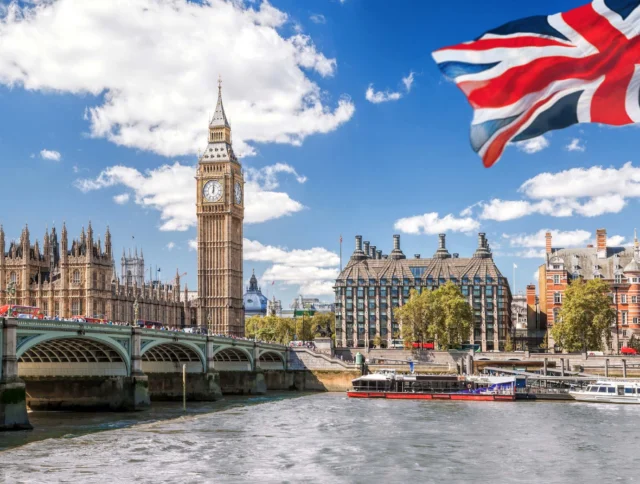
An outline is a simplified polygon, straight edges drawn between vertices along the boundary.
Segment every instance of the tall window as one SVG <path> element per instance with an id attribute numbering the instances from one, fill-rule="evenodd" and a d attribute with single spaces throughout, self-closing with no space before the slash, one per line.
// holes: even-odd
<path id="1" fill-rule="evenodd" d="M 621 311 L 621 323 L 623 326 L 628 325 L 628 312 L 626 311 Z"/>
<path id="2" fill-rule="evenodd" d="M 16 283 L 17 281 L 17 276 L 16 272 L 11 272 L 10 275 L 10 282 L 12 283 Z"/>
<path id="3" fill-rule="evenodd" d="M 92 288 L 97 288 L 98 284 L 98 276 L 97 272 L 93 272 L 92 277 Z"/>
<path id="4" fill-rule="evenodd" d="M 615 274 L 614 278 L 614 282 L 617 284 L 623 283 L 622 282 L 622 275 L 620 274 Z"/>
<path id="5" fill-rule="evenodd" d="M 72 283 L 76 284 L 80 284 L 80 271 L 78 270 L 74 270 L 72 277 Z"/>
<path id="6" fill-rule="evenodd" d="M 627 295 L 625 294 L 623 294 L 619 297 L 621 297 L 621 303 L 623 304 L 627 304 Z"/>
<path id="7" fill-rule="evenodd" d="M 560 284 L 560 275 L 555 275 L 554 274 L 553 279 L 554 284 Z"/>
<path id="8" fill-rule="evenodd" d="M 560 321 L 559 320 L 559 315 L 560 311 L 559 308 L 554 308 L 553 311 L 553 316 L 554 322 Z"/>
<path id="9" fill-rule="evenodd" d="M 81 305 L 79 300 L 73 300 L 72 303 L 72 312 L 74 316 L 79 315 L 81 315 Z"/>
<path id="10" fill-rule="evenodd" d="M 562 297 L 560 292 L 555 292 L 554 295 L 554 303 L 557 304 L 561 304 L 562 300 Z"/>

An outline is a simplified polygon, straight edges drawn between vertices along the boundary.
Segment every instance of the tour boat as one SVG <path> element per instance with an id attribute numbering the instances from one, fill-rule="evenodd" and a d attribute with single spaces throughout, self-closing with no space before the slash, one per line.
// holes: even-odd
<path id="1" fill-rule="evenodd" d="M 352 381 L 353 388 L 346 394 L 351 398 L 419 399 L 426 400 L 459 400 L 482 401 L 515 401 L 515 377 L 473 376 L 437 375 L 398 375 L 395 370 L 380 370 L 378 372 L 360 377 Z"/>
<path id="2" fill-rule="evenodd" d="M 602 381 L 589 384 L 585 390 L 571 391 L 568 393 L 577 401 L 603 403 L 632 404 L 640 404 L 640 382 L 618 381 Z"/>

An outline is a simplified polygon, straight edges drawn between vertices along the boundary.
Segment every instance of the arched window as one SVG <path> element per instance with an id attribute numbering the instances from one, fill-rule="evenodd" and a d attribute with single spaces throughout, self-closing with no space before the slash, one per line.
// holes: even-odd
<path id="1" fill-rule="evenodd" d="M 9 282 L 12 283 L 16 283 L 17 281 L 17 276 L 16 272 L 12 272 L 10 273 Z"/>
<path id="2" fill-rule="evenodd" d="M 75 284 L 80 284 L 80 271 L 75 269 L 72 275 L 72 283 Z"/>

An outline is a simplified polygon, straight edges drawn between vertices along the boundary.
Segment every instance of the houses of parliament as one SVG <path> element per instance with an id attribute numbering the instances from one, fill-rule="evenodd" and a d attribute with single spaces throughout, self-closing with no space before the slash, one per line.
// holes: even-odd
<path id="1" fill-rule="evenodd" d="M 190 300 L 186 284 L 182 292 L 178 271 L 172 284 L 153 280 L 145 281 L 143 253 L 121 254 L 121 274 L 117 273 L 110 230 L 106 228 L 104 242 L 95 237 L 91 224 L 71 241 L 64 223 L 59 234 L 54 226 L 51 231 L 45 230 L 42 246 L 38 240 L 34 242 L 28 227 L 23 229 L 19 240 L 6 244 L 4 231 L 0 225 L 0 304 L 14 304 L 38 307 L 46 317 L 66 319 L 78 316 L 132 323 L 134 319 L 134 304 L 138 303 L 138 320 L 158 322 L 168 327 L 205 326 L 214 334 L 244 336 L 244 310 L 242 300 L 242 227 L 244 215 L 244 182 L 241 166 L 232 149 L 231 129 L 224 111 L 220 83 L 215 113 L 209 123 L 207 147 L 200 157 L 195 175 L 196 183 L 198 297 Z"/>

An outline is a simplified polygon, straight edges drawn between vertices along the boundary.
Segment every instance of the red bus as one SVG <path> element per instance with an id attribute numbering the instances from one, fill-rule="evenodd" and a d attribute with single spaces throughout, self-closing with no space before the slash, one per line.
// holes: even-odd
<path id="1" fill-rule="evenodd" d="M 161 322 L 153 321 L 142 320 L 138 320 L 136 324 L 140 327 L 143 327 L 149 329 L 160 329 L 164 326 Z"/>
<path id="2" fill-rule="evenodd" d="M 411 346 L 415 349 L 420 349 L 418 348 L 425 349 L 433 350 L 435 349 L 435 345 L 433 341 L 431 342 L 413 342 Z"/>
<path id="3" fill-rule="evenodd" d="M 634 348 L 628 347 L 623 347 L 620 349 L 620 353 L 624 355 L 636 355 L 639 353 Z"/>
<path id="4" fill-rule="evenodd" d="M 40 309 L 38 307 L 15 305 L 3 305 L 0 309 L 0 317 L 24 318 L 29 319 L 43 319 L 44 315 L 40 313 Z"/>
<path id="5" fill-rule="evenodd" d="M 104 324 L 108 321 L 107 320 L 98 318 L 85 316 L 81 315 L 75 315 L 71 318 L 74 319 L 80 319 L 87 323 Z"/>

